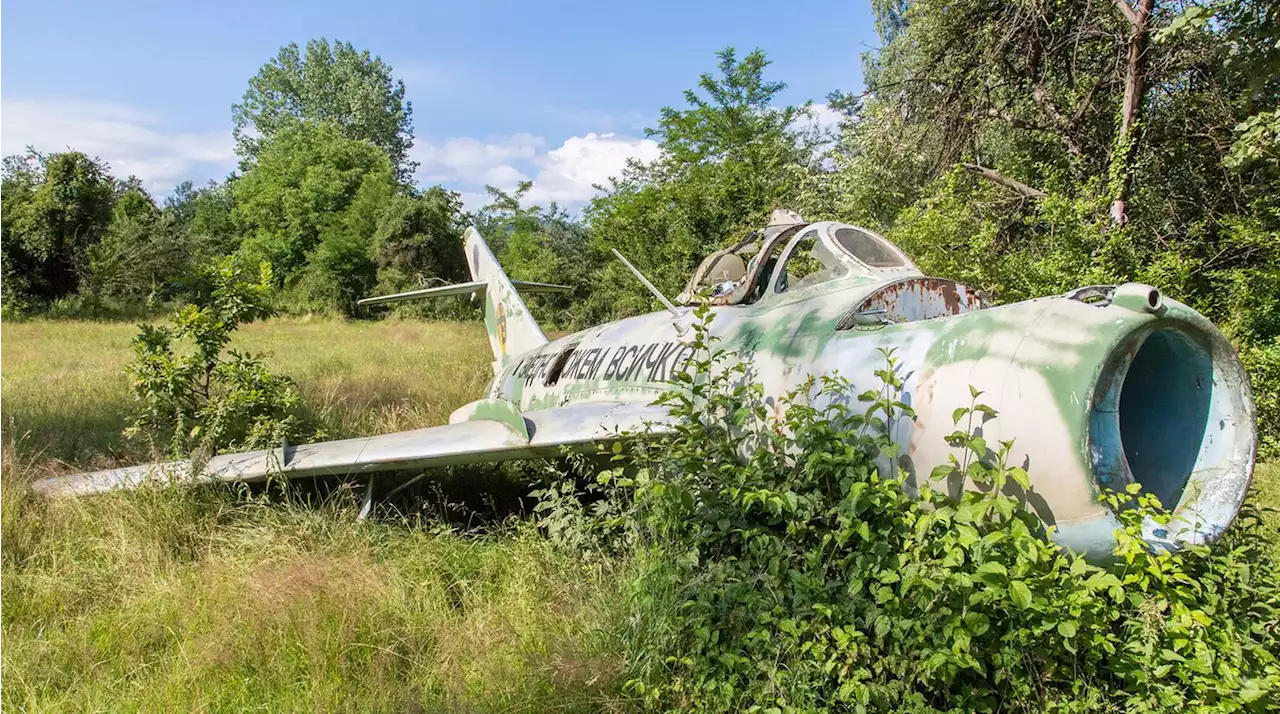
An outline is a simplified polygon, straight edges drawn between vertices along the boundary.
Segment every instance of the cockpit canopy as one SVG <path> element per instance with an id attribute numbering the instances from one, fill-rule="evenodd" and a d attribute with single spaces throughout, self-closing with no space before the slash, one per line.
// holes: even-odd
<path id="1" fill-rule="evenodd" d="M 922 274 L 901 250 L 879 235 L 866 229 L 838 222 L 804 223 L 795 213 L 776 210 L 770 224 L 763 232 L 754 232 L 735 245 L 710 255 L 703 261 L 678 299 L 682 304 L 694 304 L 709 295 L 715 304 L 728 305 L 752 304 L 767 295 L 805 289 L 837 279 L 862 278 L 890 280 Z"/>

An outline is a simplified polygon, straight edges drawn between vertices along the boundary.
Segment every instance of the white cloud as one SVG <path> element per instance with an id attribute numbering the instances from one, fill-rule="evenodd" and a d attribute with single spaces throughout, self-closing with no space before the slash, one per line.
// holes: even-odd
<path id="1" fill-rule="evenodd" d="M 230 130 L 202 133 L 166 131 L 164 118 L 126 104 L 102 102 L 8 100 L 3 103 L 3 121 L 0 125 L 0 150 L 5 154 L 21 153 L 28 144 L 45 153 L 74 149 L 105 160 L 117 178 L 136 174 L 156 196 L 166 195 L 179 181 L 220 177 L 235 167 L 234 145 Z M 629 158 L 649 162 L 659 157 L 658 144 L 652 140 L 614 133 L 591 132 L 569 137 L 557 146 L 543 137 L 526 132 L 487 138 L 455 137 L 438 142 L 417 141 L 410 156 L 421 164 L 416 178 L 423 184 L 443 183 L 467 196 L 467 207 L 475 210 L 489 201 L 483 189 L 489 184 L 510 192 L 526 179 L 535 182 L 526 201 L 545 205 L 553 201 L 572 208 L 594 197 L 595 186 L 621 174 Z"/>
<path id="2" fill-rule="evenodd" d="M 560 203 L 574 203 L 587 201 L 596 194 L 595 185 L 606 185 L 609 179 L 620 175 L 630 159 L 647 162 L 657 159 L 660 152 L 657 142 L 650 139 L 641 139 L 611 134 L 588 133 L 584 136 L 569 137 L 559 148 L 550 151 L 539 163 L 540 167 L 529 195 L 529 200 L 540 203 L 554 200 Z"/>
<path id="3" fill-rule="evenodd" d="M 234 167 L 236 158 L 230 130 L 203 133 L 167 132 L 163 130 L 163 118 L 125 104 L 98 102 L 7 100 L 2 105 L 3 121 L 0 125 L 0 149 L 5 155 L 23 152 L 28 144 L 43 152 L 65 151 L 70 148 L 100 158 L 109 164 L 114 175 L 120 178 L 136 174 L 154 194 L 161 195 L 170 192 L 176 183 L 186 179 L 219 177 Z"/>
<path id="4" fill-rule="evenodd" d="M 474 209 L 488 200 L 482 190 L 487 184 L 510 192 L 522 181 L 533 180 L 533 186 L 526 198 L 527 202 L 544 204 L 554 201 L 564 205 L 580 204 L 596 194 L 593 186 L 606 184 L 609 178 L 620 175 L 628 160 L 652 161 L 659 156 L 658 144 L 654 141 L 608 133 L 594 133 L 569 137 L 558 147 L 547 150 L 548 142 L 542 137 L 523 133 L 483 140 L 467 137 L 450 138 L 440 143 L 417 142 L 411 152 L 412 158 L 421 164 L 416 178 L 423 183 L 446 183 L 468 197 L 467 208 Z"/>
<path id="5" fill-rule="evenodd" d="M 431 183 L 452 182 L 471 184 L 504 186 L 513 185 L 527 177 L 511 164 L 517 161 L 533 161 L 544 148 L 546 142 L 542 137 L 521 133 L 484 141 L 469 137 L 455 137 L 438 144 L 416 141 L 410 152 L 411 158 L 419 162 L 418 177 L 420 181 Z"/>

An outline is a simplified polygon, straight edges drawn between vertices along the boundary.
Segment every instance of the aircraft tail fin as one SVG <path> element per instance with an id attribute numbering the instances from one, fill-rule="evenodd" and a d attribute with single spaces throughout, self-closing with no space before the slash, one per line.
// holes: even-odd
<path id="1" fill-rule="evenodd" d="M 547 339 L 518 293 L 517 285 L 508 277 L 477 230 L 473 227 L 467 230 L 464 239 L 464 249 L 472 280 L 484 283 L 485 323 L 494 355 L 494 373 L 500 372 L 515 355 L 519 355 L 546 343 Z M 526 283 L 520 283 L 525 291 L 568 291 L 568 287 Z"/>
<path id="2" fill-rule="evenodd" d="M 463 283 L 366 298 L 357 301 L 361 305 L 376 305 L 418 299 L 470 294 L 483 296 L 485 300 L 485 323 L 495 357 L 493 366 L 496 373 L 506 366 L 512 356 L 522 354 L 548 341 L 519 296 L 521 292 L 567 293 L 572 291 L 571 286 L 514 280 L 508 277 L 477 230 L 473 226 L 464 234 L 464 248 L 472 281 Z"/>

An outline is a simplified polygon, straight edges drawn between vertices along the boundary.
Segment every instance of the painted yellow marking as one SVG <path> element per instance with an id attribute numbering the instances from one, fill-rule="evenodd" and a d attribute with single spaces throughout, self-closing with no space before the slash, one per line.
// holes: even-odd
<path id="1" fill-rule="evenodd" d="M 496 302 L 496 334 L 500 350 L 505 353 L 506 352 L 507 332 L 507 323 L 505 307 L 501 302 Z"/>

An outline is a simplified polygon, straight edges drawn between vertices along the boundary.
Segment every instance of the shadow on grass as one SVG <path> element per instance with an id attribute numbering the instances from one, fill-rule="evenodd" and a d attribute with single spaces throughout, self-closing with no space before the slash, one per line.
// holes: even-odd
<path id="1" fill-rule="evenodd" d="M 450 529 L 477 533 L 510 525 L 512 520 L 523 520 L 532 516 L 538 500 L 529 494 L 554 479 L 573 479 L 583 485 L 588 476 L 576 473 L 567 460 L 521 461 L 387 472 L 362 476 L 338 475 L 234 486 L 251 495 L 306 508 L 361 510 L 372 486 L 372 505 L 368 517 L 384 523 L 431 528 L 444 526 Z"/>

